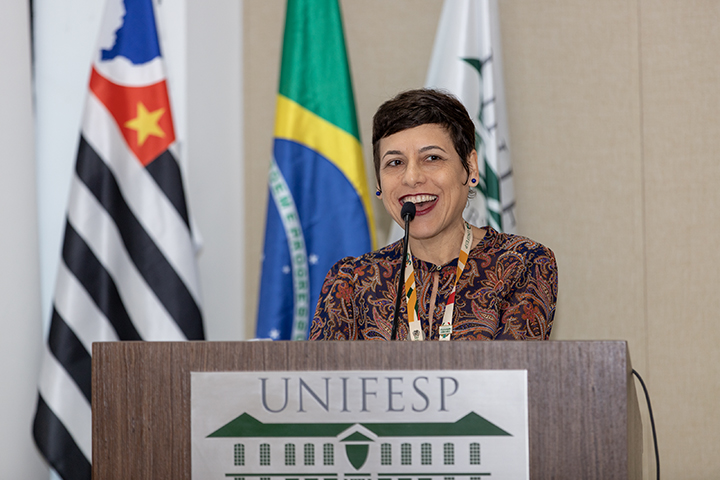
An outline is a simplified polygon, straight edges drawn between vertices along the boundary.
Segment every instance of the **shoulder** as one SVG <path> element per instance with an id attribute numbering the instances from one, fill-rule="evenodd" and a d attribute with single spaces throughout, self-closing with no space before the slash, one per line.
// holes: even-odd
<path id="1" fill-rule="evenodd" d="M 400 246 L 400 242 L 396 242 L 383 248 L 367 253 L 357 257 L 344 257 L 334 264 L 327 275 L 326 280 L 340 276 L 350 276 L 355 277 L 359 275 L 362 276 L 365 271 L 379 267 L 392 268 L 392 265 L 399 262 L 399 258 L 401 254 Z"/>
<path id="2" fill-rule="evenodd" d="M 499 232 L 490 227 L 486 227 L 486 235 L 476 248 L 481 247 L 479 250 L 496 255 L 502 255 L 503 253 L 510 252 L 521 255 L 525 260 L 530 262 L 545 261 L 555 264 L 555 256 L 552 250 L 544 245 L 529 238 L 519 235 Z M 481 252 L 472 252 L 478 254 Z"/>
<path id="3" fill-rule="evenodd" d="M 399 257 L 400 253 L 400 242 L 396 242 L 385 247 L 362 255 L 357 257 L 346 257 L 338 261 L 331 269 L 343 269 L 348 267 L 353 268 L 361 268 L 365 266 L 374 265 L 380 263 L 396 261 Z"/>

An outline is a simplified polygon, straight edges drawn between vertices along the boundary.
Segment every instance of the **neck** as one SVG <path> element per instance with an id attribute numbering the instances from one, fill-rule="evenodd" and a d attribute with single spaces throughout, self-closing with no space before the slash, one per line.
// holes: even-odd
<path id="1" fill-rule="evenodd" d="M 440 235 L 425 239 L 421 239 L 410 237 L 409 243 L 413 256 L 424 261 L 432 263 L 436 265 L 443 265 L 458 257 L 463 239 L 465 222 L 461 221 L 458 225 L 451 228 L 446 232 Z"/>

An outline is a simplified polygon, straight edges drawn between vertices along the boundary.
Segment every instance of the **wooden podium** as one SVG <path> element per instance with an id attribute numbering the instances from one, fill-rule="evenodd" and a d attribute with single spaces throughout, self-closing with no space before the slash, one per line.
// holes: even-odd
<path id="1" fill-rule="evenodd" d="M 120 342 L 94 344 L 92 360 L 92 416 L 93 454 L 92 470 L 94 479 L 191 479 L 191 439 L 190 372 L 213 371 L 417 370 L 440 370 L 523 369 L 528 371 L 529 460 L 531 479 L 642 479 L 642 430 L 627 344 L 623 341 L 479 342 Z"/>

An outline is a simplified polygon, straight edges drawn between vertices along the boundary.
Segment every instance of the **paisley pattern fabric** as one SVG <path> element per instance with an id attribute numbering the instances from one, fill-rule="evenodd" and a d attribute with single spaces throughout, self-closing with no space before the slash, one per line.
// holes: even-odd
<path id="1" fill-rule="evenodd" d="M 540 244 L 521 236 L 500 233 L 486 226 L 486 234 L 470 252 L 468 262 L 458 283 L 454 311 L 452 340 L 541 340 L 549 338 L 554 317 L 558 286 L 557 267 L 553 252 Z M 326 276 L 310 332 L 310 340 L 390 340 L 403 242 L 399 241 L 387 247 L 355 258 L 347 257 L 336 263 Z M 413 258 L 418 293 L 419 316 L 426 340 L 437 340 L 447 299 L 452 289 L 457 259 L 445 265 L 439 266 Z M 406 305 L 404 299 L 401 304 L 398 339 L 407 339 L 408 329 Z M 435 310 L 430 322 L 429 308 L 435 273 L 439 276 Z"/>

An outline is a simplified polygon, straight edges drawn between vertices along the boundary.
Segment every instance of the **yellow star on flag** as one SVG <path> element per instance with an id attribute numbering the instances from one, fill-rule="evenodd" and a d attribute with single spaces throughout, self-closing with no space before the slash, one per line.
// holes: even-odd
<path id="1" fill-rule="evenodd" d="M 164 107 L 151 112 L 150 113 L 142 102 L 138 102 L 137 107 L 137 116 L 133 119 L 127 121 L 124 125 L 128 128 L 135 130 L 138 136 L 138 146 L 142 146 L 149 135 L 156 136 L 162 138 L 165 136 L 165 132 L 159 127 L 158 122 L 165 111 Z"/>

